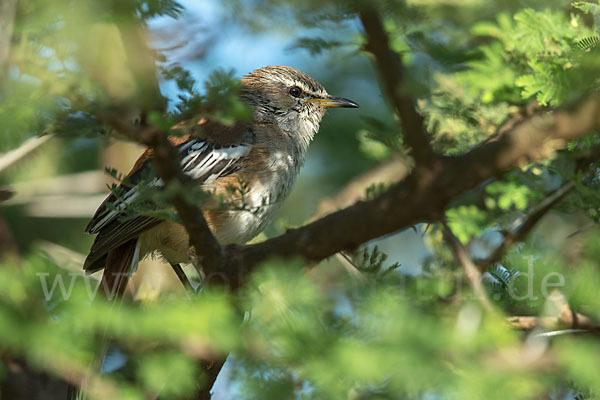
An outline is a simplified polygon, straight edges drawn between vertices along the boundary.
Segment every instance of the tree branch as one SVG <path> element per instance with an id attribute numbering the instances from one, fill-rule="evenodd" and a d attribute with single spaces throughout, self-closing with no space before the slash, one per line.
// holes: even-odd
<path id="1" fill-rule="evenodd" d="M 600 97 L 594 94 L 571 109 L 533 116 L 524 120 L 464 155 L 455 157 L 437 157 L 429 144 L 423 118 L 416 110 L 414 102 L 405 92 L 403 85 L 406 74 L 399 55 L 391 50 L 385 30 L 376 12 L 367 6 L 360 14 L 367 38 L 367 49 L 375 55 L 378 68 L 393 106 L 400 118 L 406 143 L 410 146 L 417 167 L 408 177 L 382 195 L 370 201 L 361 201 L 300 228 L 261 243 L 246 246 L 232 245 L 221 247 L 209 229 L 199 207 L 188 203 L 183 196 L 176 194 L 172 200 L 207 275 L 213 272 L 226 273 L 231 289 L 237 289 L 257 265 L 271 257 L 287 258 L 301 256 L 312 261 L 319 261 L 343 250 L 356 247 L 370 240 L 408 227 L 422 221 L 439 220 L 447 204 L 457 196 L 489 179 L 531 160 L 545 157 L 569 139 L 581 136 L 599 125 Z M 191 180 L 181 172 L 178 153 L 166 138 L 169 133 L 143 123 L 140 127 L 135 127 L 111 116 L 103 116 L 103 120 L 121 133 L 154 149 L 156 170 L 166 184 L 177 182 L 185 184 Z M 142 79 L 153 77 L 143 67 Z M 212 385 L 208 385 L 201 396 L 206 397 Z M 155 111 L 158 107 L 150 105 L 144 111 Z M 126 49 L 136 48 L 126 43 Z"/>
<path id="2" fill-rule="evenodd" d="M 131 18 L 130 15 L 135 15 L 136 11 L 134 2 L 121 2 L 113 2 L 117 16 L 118 15 L 125 17 L 116 18 L 114 22 L 120 32 L 127 57 L 126 63 L 135 80 L 137 92 L 135 98 L 131 101 L 135 101 L 142 112 L 142 119 L 145 119 L 147 113 L 153 111 L 163 112 L 166 111 L 167 99 L 162 95 L 157 77 L 157 72 L 155 62 L 156 53 L 148 47 L 148 33 L 144 24 L 136 18 Z"/>
<path id="3" fill-rule="evenodd" d="M 377 12 L 372 6 L 364 6 L 359 13 L 360 19 L 363 26 L 367 40 L 364 48 L 373 54 L 379 74 L 382 80 L 389 99 L 399 117 L 405 141 L 411 147 L 416 166 L 430 166 L 436 156 L 429 142 L 428 134 L 425 129 L 424 119 L 422 115 L 417 112 L 413 99 L 407 94 L 406 85 L 406 71 L 402 62 L 401 56 L 392 50 L 389 43 L 389 39 Z"/>
<path id="4" fill-rule="evenodd" d="M 509 323 L 513 328 L 525 330 L 532 330 L 538 328 L 553 329 L 562 329 L 566 328 L 571 329 L 581 329 L 587 331 L 600 333 L 600 325 L 586 316 L 571 310 L 568 317 L 562 314 L 560 316 L 552 317 L 522 316 L 512 316 L 507 319 Z"/>
<path id="5" fill-rule="evenodd" d="M 124 122 L 120 119 L 111 115 L 106 114 L 101 116 L 101 119 L 111 126 L 122 135 L 146 145 L 154 151 L 154 161 L 157 173 L 166 185 L 177 182 L 184 186 L 192 183 L 190 178 L 185 175 L 181 169 L 178 152 L 171 144 L 166 133 L 153 126 L 135 126 Z M 176 193 L 171 200 L 190 238 L 190 244 L 194 247 L 196 254 L 206 273 L 217 272 L 224 263 L 222 248 L 210 230 L 204 218 L 201 210 L 197 205 L 189 203 L 181 194 Z"/>
<path id="6" fill-rule="evenodd" d="M 444 229 L 444 235 L 455 257 L 462 267 L 465 275 L 479 301 L 486 311 L 493 311 L 494 309 L 488 297 L 482 282 L 481 274 L 472 259 L 469 253 L 444 220 L 442 220 L 442 225 Z"/>
<path id="7" fill-rule="evenodd" d="M 50 135 L 45 135 L 38 137 L 33 137 L 28 139 L 24 142 L 17 148 L 0 155 L 0 173 L 4 172 L 7 169 L 37 149 L 50 140 L 54 136 Z"/>
<path id="8" fill-rule="evenodd" d="M 301 228 L 289 230 L 285 234 L 260 243 L 246 246 L 229 245 L 225 248 L 226 272 L 232 279 L 231 283 L 235 288 L 253 267 L 271 257 L 287 258 L 301 256 L 310 261 L 319 261 L 343 250 L 354 248 L 368 241 L 409 227 L 419 222 L 440 220 L 446 206 L 454 198 L 489 179 L 531 161 L 547 157 L 557 149 L 565 146 L 567 140 L 582 136 L 600 126 L 600 95 L 593 94 L 568 109 L 534 115 L 497 135 L 492 139 L 461 156 L 439 158 L 431 170 L 411 173 L 408 177 L 377 198 L 367 201 L 361 201 L 351 206 L 328 215 Z"/>
<path id="9" fill-rule="evenodd" d="M 417 174 L 413 171 L 407 178 L 380 196 L 370 201 L 361 201 L 300 228 L 291 230 L 282 235 L 261 243 L 246 246 L 230 245 L 222 249 L 206 225 L 199 208 L 189 204 L 180 196 L 174 197 L 173 202 L 190 236 L 191 241 L 208 273 L 220 271 L 227 275 L 232 289 L 238 288 L 252 268 L 271 257 L 289 258 L 299 256 L 311 261 L 319 261 L 343 250 L 355 248 L 368 241 L 411 226 L 419 222 L 439 220 L 447 204 L 457 196 L 489 179 L 527 162 L 547 156 L 573 138 L 582 136 L 591 130 L 600 127 L 600 95 L 594 94 L 569 109 L 531 116 L 462 156 L 440 158 L 431 170 Z M 156 156 L 157 172 L 167 183 L 176 178 L 183 183 L 188 180 L 181 172 L 177 157 L 165 134 L 152 127 L 132 127 L 115 118 L 103 118 L 118 131 L 157 150 Z"/>
<path id="10" fill-rule="evenodd" d="M 549 301 L 551 301 L 557 312 L 555 316 L 538 317 L 534 316 L 513 316 L 508 318 L 508 322 L 515 328 L 526 330 L 531 330 L 536 328 L 555 329 L 563 329 L 565 328 L 583 330 L 595 333 L 600 333 L 600 324 L 591 318 L 577 312 L 570 307 L 563 293 L 556 289 L 551 291 Z"/>
<path id="11" fill-rule="evenodd" d="M 561 200 L 575 187 L 575 181 L 569 181 L 547 197 L 528 215 L 515 221 L 512 228 L 503 234 L 503 242 L 485 259 L 478 264 L 478 268 L 480 272 L 484 272 L 493 264 L 499 261 L 507 250 L 514 244 L 524 240 L 527 235 L 540 220 Z"/>
<path id="12" fill-rule="evenodd" d="M 332 197 L 321 200 L 312 219 L 316 219 L 353 204 L 360 200 L 364 200 L 367 188 L 374 184 L 381 183 L 387 185 L 398 182 L 406 177 L 409 172 L 411 166 L 409 161 L 406 157 L 399 155 L 395 155 L 353 179 L 343 188 Z"/>
<path id="13" fill-rule="evenodd" d="M 550 194 L 527 215 L 514 221 L 511 228 L 503 234 L 503 242 L 485 259 L 478 264 L 478 268 L 482 272 L 486 271 L 491 265 L 499 261 L 507 250 L 514 244 L 524 240 L 528 234 L 542 218 L 576 186 L 576 181 L 569 181 Z M 575 171 L 580 172 L 588 169 L 591 163 L 600 159 L 600 147 L 594 149 L 588 154 L 575 160 Z"/>
<path id="14" fill-rule="evenodd" d="M 166 133 L 153 126 L 133 126 L 111 115 L 107 114 L 100 116 L 102 120 L 111 126 L 122 135 L 146 145 L 154 151 L 154 162 L 157 174 L 166 185 L 177 182 L 184 186 L 193 184 L 190 178 L 183 173 L 178 152 L 171 144 Z M 217 273 L 225 263 L 222 248 L 210 230 L 201 210 L 197 205 L 189 203 L 180 193 L 176 193 L 171 200 L 189 236 L 190 244 L 194 247 L 198 260 L 201 264 L 205 274 Z M 226 359 L 222 357 L 217 357 L 211 362 L 203 363 L 202 366 L 207 378 L 206 384 L 200 389 L 196 396 L 198 400 L 210 400 L 211 396 L 210 392 L 222 366 Z"/>

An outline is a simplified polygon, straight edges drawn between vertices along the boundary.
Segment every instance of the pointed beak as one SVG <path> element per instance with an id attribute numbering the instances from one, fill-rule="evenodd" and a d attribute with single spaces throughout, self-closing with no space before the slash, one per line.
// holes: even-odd
<path id="1" fill-rule="evenodd" d="M 337 97 L 327 97 L 329 98 L 312 99 L 307 101 L 310 102 L 318 103 L 319 106 L 325 108 L 359 108 L 359 105 L 355 102 L 351 100 L 345 98 Z"/>

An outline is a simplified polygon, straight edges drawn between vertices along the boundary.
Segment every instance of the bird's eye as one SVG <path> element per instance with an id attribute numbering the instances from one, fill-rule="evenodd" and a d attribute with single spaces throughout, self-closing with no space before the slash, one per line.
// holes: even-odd
<path id="1" fill-rule="evenodd" d="M 302 95 L 302 90 L 301 88 L 297 86 L 294 86 L 289 89 L 290 96 L 291 95 L 294 97 L 300 97 L 301 93 Z"/>

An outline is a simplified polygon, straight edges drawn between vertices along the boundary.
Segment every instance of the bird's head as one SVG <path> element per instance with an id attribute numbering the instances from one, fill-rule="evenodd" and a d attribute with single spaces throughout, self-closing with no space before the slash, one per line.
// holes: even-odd
<path id="1" fill-rule="evenodd" d="M 290 135 L 298 135 L 306 141 L 310 141 L 319 128 L 319 124 L 327 108 L 359 108 L 358 104 L 350 100 L 329 95 L 321 84 L 308 75 L 297 69 L 287 66 L 267 66 L 254 71 L 242 78 L 242 85 L 241 98 L 253 109 L 255 122 L 275 123 L 286 133 Z"/>

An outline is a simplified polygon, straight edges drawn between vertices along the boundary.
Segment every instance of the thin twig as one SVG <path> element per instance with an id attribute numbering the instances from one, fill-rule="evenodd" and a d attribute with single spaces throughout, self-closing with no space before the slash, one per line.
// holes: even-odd
<path id="1" fill-rule="evenodd" d="M 569 181 L 548 196 L 527 215 L 514 221 L 510 229 L 504 235 L 502 243 L 485 259 L 478 263 L 477 269 L 481 272 L 485 272 L 490 266 L 499 261 L 507 250 L 515 243 L 524 240 L 527 235 L 540 220 L 559 202 L 575 187 L 575 181 Z"/>
<path id="2" fill-rule="evenodd" d="M 462 267 L 465 274 L 475 294 L 482 305 L 487 311 L 493 311 L 494 309 L 488 297 L 482 282 L 481 274 L 472 259 L 469 253 L 452 231 L 446 222 L 442 220 L 442 225 L 444 229 L 444 233 L 447 241 L 455 257 Z"/>
<path id="3" fill-rule="evenodd" d="M 194 296 L 196 293 L 193 286 L 185 273 L 182 268 L 180 264 L 175 264 L 171 263 L 172 268 L 180 281 L 190 296 Z"/>
<path id="4" fill-rule="evenodd" d="M 4 172 L 8 168 L 44 144 L 52 138 L 52 135 L 43 135 L 45 136 L 35 137 L 31 138 L 25 141 L 21 146 L 2 155 L 0 155 L 0 173 Z"/>
<path id="5" fill-rule="evenodd" d="M 549 294 L 548 300 L 552 303 L 553 308 L 556 310 L 557 314 L 553 316 L 538 317 L 536 316 L 513 316 L 508 318 L 508 322 L 515 328 L 526 330 L 531 330 L 537 328 L 553 329 L 566 328 L 577 330 L 582 330 L 595 333 L 600 333 L 600 324 L 591 318 L 577 312 L 570 307 L 564 294 L 555 288 Z"/>
<path id="6" fill-rule="evenodd" d="M 548 317 L 526 316 L 512 316 L 507 319 L 508 321 L 513 328 L 525 330 L 532 330 L 536 328 L 555 329 L 568 327 L 573 330 L 575 327 L 571 328 L 573 324 L 563 320 L 559 317 Z M 586 331 L 600 332 L 600 324 L 593 322 L 587 317 L 579 313 L 575 313 L 579 322 L 576 324 L 576 328 Z"/>
<path id="7" fill-rule="evenodd" d="M 592 228 L 597 225 L 597 222 L 593 221 L 592 221 L 574 231 L 566 236 L 566 239 L 569 239 L 586 231 Z"/>
<path id="8" fill-rule="evenodd" d="M 348 274 L 358 281 L 362 283 L 367 283 L 368 281 L 364 275 L 346 252 L 341 252 L 336 254 L 336 257 L 340 262 Z"/>
<path id="9" fill-rule="evenodd" d="M 504 254 L 513 244 L 524 240 L 527 235 L 546 214 L 567 195 L 576 187 L 576 181 L 572 180 L 564 184 L 549 195 L 540 203 L 526 216 L 519 218 L 513 222 L 511 227 L 503 236 L 503 242 L 485 259 L 478 263 L 478 267 L 481 272 L 485 271 L 492 265 L 500 260 Z M 600 148 L 595 148 L 588 154 L 575 160 L 576 168 L 576 172 L 582 172 L 587 170 L 594 161 L 600 159 Z M 571 237 L 574 234 L 570 234 L 567 238 Z"/>

